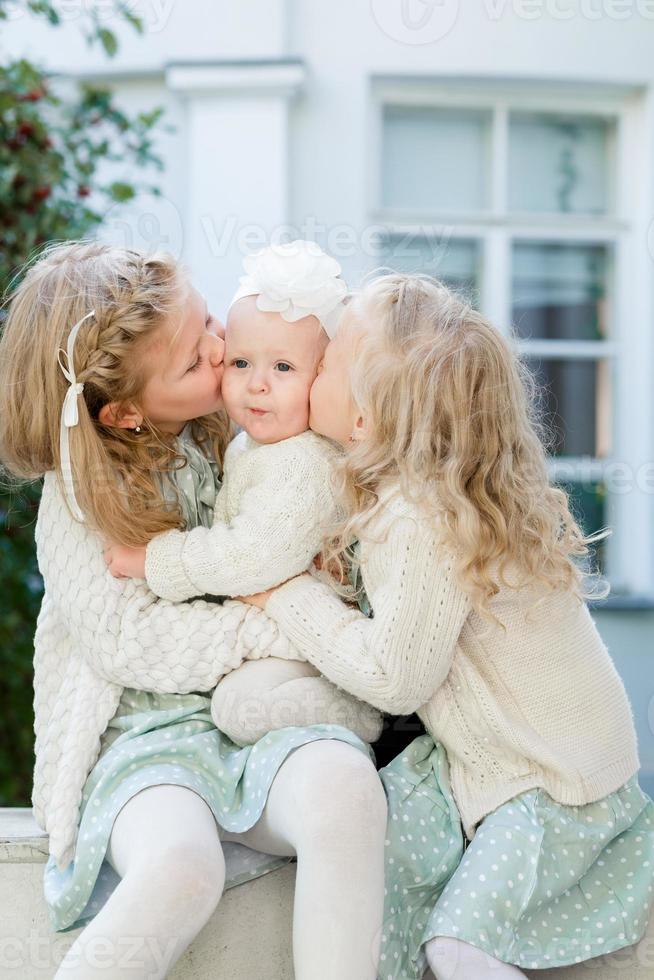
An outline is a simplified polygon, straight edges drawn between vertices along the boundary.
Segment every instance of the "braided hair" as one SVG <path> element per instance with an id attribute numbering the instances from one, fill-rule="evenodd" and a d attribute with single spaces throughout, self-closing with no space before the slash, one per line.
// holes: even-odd
<path id="1" fill-rule="evenodd" d="M 8 314 L 0 343 L 0 461 L 16 477 L 32 480 L 53 469 L 61 479 L 59 452 L 60 414 L 68 386 L 57 362 L 57 350 L 64 349 L 72 326 L 92 309 L 96 313 L 82 326 L 74 347 L 74 376 L 85 386 L 79 401 L 79 424 L 70 432 L 71 458 L 76 497 L 89 525 L 107 537 L 134 546 L 144 544 L 156 534 L 184 525 L 180 509 L 163 500 L 160 475 L 184 464 L 173 435 L 162 431 L 146 416 L 138 434 L 132 430 L 104 424 L 99 412 L 106 403 L 137 404 L 147 379 L 147 354 L 155 332 L 182 309 L 190 286 L 186 273 L 171 256 L 164 253 L 147 254 L 94 241 L 74 241 L 47 246 L 30 264 L 8 299 Z M 193 436 L 205 453 L 221 462 L 232 430 L 226 414 L 219 412 L 192 421 Z"/>

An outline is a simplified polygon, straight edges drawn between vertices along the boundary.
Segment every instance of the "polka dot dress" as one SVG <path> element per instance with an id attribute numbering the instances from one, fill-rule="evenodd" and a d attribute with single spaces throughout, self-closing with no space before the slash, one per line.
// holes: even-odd
<path id="1" fill-rule="evenodd" d="M 386 844 L 386 898 L 379 980 L 421 980 L 427 965 L 422 944 L 437 935 L 461 939 L 503 961 L 529 970 L 569 965 L 636 943 L 646 930 L 654 897 L 654 804 L 640 788 L 635 777 L 603 800 L 582 806 L 559 805 L 542 789 L 529 790 L 501 806 L 483 820 L 468 847 L 451 790 L 446 751 L 427 734 L 416 739 L 404 753 L 379 772 L 389 800 L 389 820 Z"/>
<path id="2" fill-rule="evenodd" d="M 100 756 L 84 787 L 74 861 L 62 874 L 51 857 L 45 868 L 44 891 L 53 928 L 58 931 L 83 925 L 97 914 L 120 880 L 104 858 L 115 818 L 128 800 L 145 787 L 166 784 L 185 786 L 200 795 L 211 808 L 220 827 L 235 834 L 250 829 L 262 814 L 273 777 L 290 752 L 304 744 L 322 739 L 338 739 L 349 743 L 375 759 L 370 747 L 348 730 L 334 724 L 289 728 L 272 732 L 252 746 L 240 748 L 213 726 L 210 711 L 210 698 L 204 695 L 153 694 L 125 688 L 117 711 L 102 739 Z M 186 463 L 166 474 L 161 487 L 165 499 L 180 506 L 187 528 L 212 525 L 216 496 L 221 484 L 219 467 L 198 448 L 188 424 L 178 438 L 178 448 Z M 225 843 L 226 889 L 279 867 L 291 859 L 263 855 L 244 846 Z"/>
<path id="3" fill-rule="evenodd" d="M 253 745 L 240 748 L 214 727 L 210 712 L 210 698 L 201 694 L 159 695 L 127 689 L 103 739 L 103 750 L 84 787 L 74 862 L 62 873 L 50 857 L 45 868 L 44 891 L 53 928 L 60 931 L 87 923 L 100 910 L 120 880 L 105 858 L 114 819 L 128 800 L 145 787 L 164 784 L 184 785 L 206 800 L 221 828 L 237 834 L 253 827 L 263 810 L 273 778 L 288 755 L 301 745 L 323 739 L 336 739 L 348 742 L 374 759 L 371 749 L 354 734 L 336 724 L 282 729 L 268 734 Z M 225 844 L 227 872 L 226 889 L 285 865 L 290 859 L 261 854 L 238 844 Z"/>

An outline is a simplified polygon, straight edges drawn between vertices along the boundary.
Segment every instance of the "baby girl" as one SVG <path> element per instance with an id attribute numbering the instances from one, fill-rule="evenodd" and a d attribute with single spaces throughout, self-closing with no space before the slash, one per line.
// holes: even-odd
<path id="1" fill-rule="evenodd" d="M 347 290 L 338 263 L 312 242 L 299 241 L 267 248 L 244 260 L 246 273 L 230 306 L 226 324 L 222 399 L 229 416 L 242 430 L 231 442 L 225 456 L 222 488 L 217 495 L 213 527 L 169 532 L 154 538 L 145 549 L 112 548 L 108 557 L 112 573 L 145 579 L 154 594 L 174 602 L 205 594 L 238 597 L 261 592 L 311 568 L 328 526 L 339 517 L 331 478 L 332 466 L 340 451 L 335 444 L 309 430 L 309 394 L 329 339 L 334 336 Z M 300 724 L 339 723 L 371 742 L 380 737 L 381 717 L 377 711 L 333 685 L 309 664 L 300 660 L 259 659 L 251 659 L 221 681 L 213 695 L 212 713 L 216 726 L 238 744 L 249 744 L 274 729 Z"/>

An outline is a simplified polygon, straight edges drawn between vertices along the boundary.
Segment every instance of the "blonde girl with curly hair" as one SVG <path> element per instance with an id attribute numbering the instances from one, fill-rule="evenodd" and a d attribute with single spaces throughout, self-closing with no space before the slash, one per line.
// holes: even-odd
<path id="1" fill-rule="evenodd" d="M 363 700 L 395 715 L 417 711 L 427 730 L 381 772 L 390 805 L 386 844 L 386 905 L 379 976 L 385 980 L 420 979 L 428 965 L 439 980 L 522 977 L 522 971 L 577 963 L 637 942 L 645 931 L 652 904 L 654 875 L 654 805 L 637 784 L 639 761 L 631 708 L 621 681 L 584 601 L 591 581 L 582 567 L 594 538 L 584 538 L 563 491 L 551 486 L 530 376 L 501 332 L 444 285 L 427 277 L 391 274 L 374 279 L 350 302 L 311 391 L 310 427 L 344 445 L 339 481 L 345 516 L 324 545 L 324 563 L 349 554 L 362 612 L 343 601 L 344 587 L 304 575 L 247 600 L 263 609 L 322 674 Z"/>
<path id="2" fill-rule="evenodd" d="M 12 295 L 0 345 L 0 461 L 16 477 L 44 480 L 35 537 L 45 592 L 35 638 L 35 763 L 33 801 L 36 822 L 48 833 L 50 854 L 44 874 L 45 898 L 56 931 L 84 925 L 55 974 L 60 980 L 163 978 L 209 918 L 226 888 L 252 876 L 226 877 L 222 840 L 236 841 L 271 856 L 264 870 L 298 856 L 294 920 L 294 963 L 297 980 L 374 980 L 383 904 L 383 846 L 387 803 L 367 745 L 340 725 L 300 725 L 273 731 L 253 744 L 240 748 L 212 723 L 210 691 L 223 676 L 249 658 L 298 655 L 265 614 L 239 601 L 174 603 L 154 596 L 144 581 L 111 577 L 102 554 L 107 538 L 136 548 L 162 532 L 211 524 L 227 444 L 233 433 L 221 399 L 224 347 L 221 327 L 176 261 L 163 254 L 146 255 L 93 242 L 74 242 L 48 247 L 29 268 Z"/>

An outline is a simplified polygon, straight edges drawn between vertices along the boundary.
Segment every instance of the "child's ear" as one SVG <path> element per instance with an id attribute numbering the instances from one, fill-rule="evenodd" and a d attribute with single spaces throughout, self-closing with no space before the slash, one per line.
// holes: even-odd
<path id="1" fill-rule="evenodd" d="M 359 415 L 356 419 L 351 437 L 351 441 L 364 441 L 367 437 L 367 428 L 366 423 L 363 417 Z"/>
<path id="2" fill-rule="evenodd" d="M 102 424 L 111 427 L 117 427 L 127 429 L 134 429 L 142 424 L 143 420 L 143 414 L 137 410 L 135 406 L 131 405 L 125 406 L 117 402 L 113 402 L 105 405 L 100 409 L 99 415 L 99 419 Z"/>

